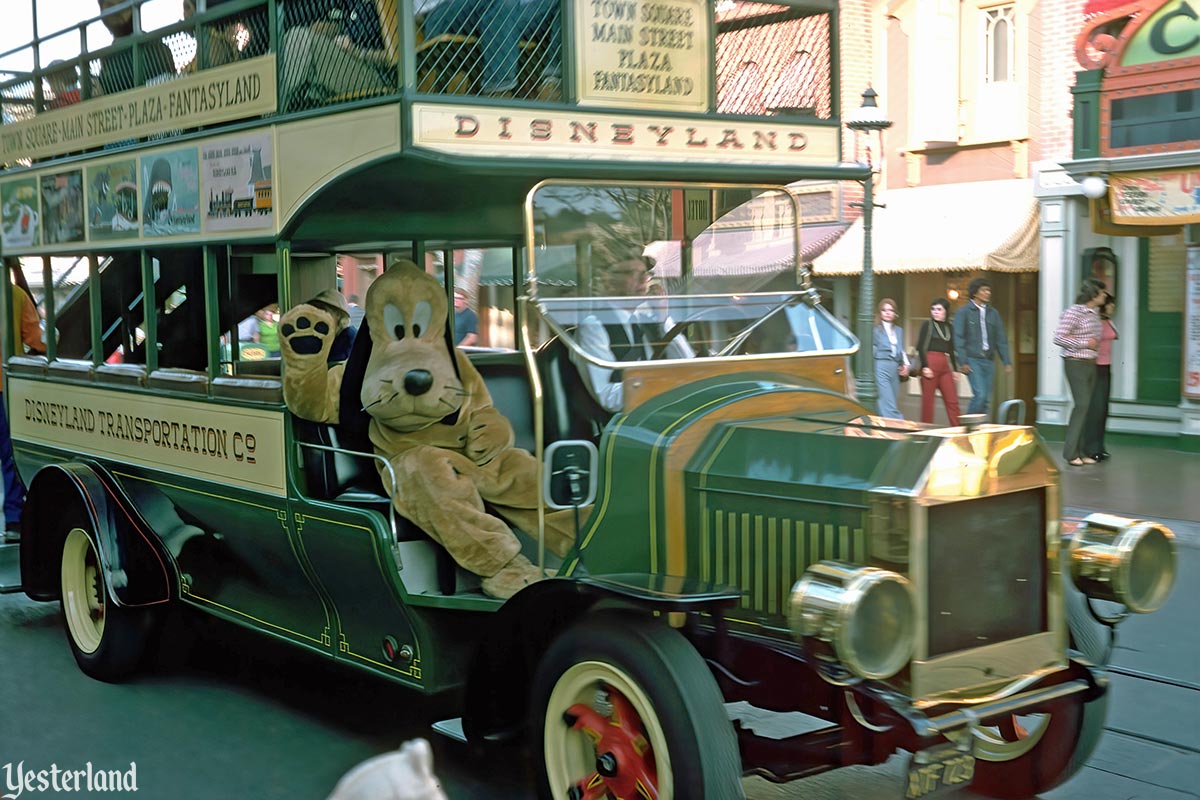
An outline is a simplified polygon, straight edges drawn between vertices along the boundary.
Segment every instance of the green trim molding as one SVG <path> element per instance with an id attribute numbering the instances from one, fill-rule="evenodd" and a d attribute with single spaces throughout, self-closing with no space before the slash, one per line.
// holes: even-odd
<path id="1" fill-rule="evenodd" d="M 1109 431 L 1105 435 L 1106 441 L 1124 445 L 1171 449 L 1187 452 L 1200 453 L 1200 435 L 1172 434 L 1155 434 Z M 1043 438 L 1050 442 L 1062 442 L 1065 438 L 1066 425 L 1038 423 L 1034 426 Z"/>

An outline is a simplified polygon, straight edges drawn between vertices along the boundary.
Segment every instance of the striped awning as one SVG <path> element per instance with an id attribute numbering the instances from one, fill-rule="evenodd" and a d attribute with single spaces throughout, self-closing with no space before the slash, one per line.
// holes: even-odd
<path id="1" fill-rule="evenodd" d="M 876 209 L 873 218 L 872 254 L 873 270 L 878 273 L 952 272 L 960 271 L 1037 272 L 1039 263 L 1038 207 L 1031 180 L 1009 180 L 968 182 L 890 190 L 876 198 L 885 206 Z M 862 219 L 857 220 L 841 238 L 813 262 L 813 273 L 820 276 L 861 274 L 864 251 Z"/>

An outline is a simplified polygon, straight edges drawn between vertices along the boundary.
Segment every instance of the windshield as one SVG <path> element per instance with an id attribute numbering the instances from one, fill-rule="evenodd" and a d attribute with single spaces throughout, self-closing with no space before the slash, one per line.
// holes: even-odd
<path id="1" fill-rule="evenodd" d="M 858 344 L 845 325 L 820 305 L 807 283 L 807 272 L 797 268 L 799 222 L 795 198 L 783 187 L 673 186 L 638 184 L 572 184 L 548 182 L 535 189 L 526 208 L 531 236 L 530 288 L 538 309 L 549 325 L 540 338 L 558 335 L 578 346 L 589 359 L 600 363 L 849 351 Z M 604 340 L 605 347 L 588 346 L 595 339 Z"/>

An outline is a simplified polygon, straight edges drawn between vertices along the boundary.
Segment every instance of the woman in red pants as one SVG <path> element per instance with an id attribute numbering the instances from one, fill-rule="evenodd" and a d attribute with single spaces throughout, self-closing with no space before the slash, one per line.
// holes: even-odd
<path id="1" fill-rule="evenodd" d="M 922 393 L 921 420 L 925 423 L 933 423 L 935 391 L 940 390 L 951 427 L 958 425 L 960 412 L 955 381 L 957 363 L 954 352 L 952 324 L 949 319 L 949 301 L 940 297 L 932 302 L 930 310 L 931 318 L 923 323 L 918 336 L 918 351 L 921 367 L 921 383 Z"/>

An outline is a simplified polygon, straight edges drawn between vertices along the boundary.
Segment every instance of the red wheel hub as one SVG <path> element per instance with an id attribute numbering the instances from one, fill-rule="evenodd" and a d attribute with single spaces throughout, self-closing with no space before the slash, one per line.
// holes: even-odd
<path id="1" fill-rule="evenodd" d="M 1028 737 L 1028 731 L 1018 720 L 1016 716 L 1009 716 L 998 722 L 998 729 L 1002 738 L 1008 742 L 1016 742 Z"/>
<path id="2" fill-rule="evenodd" d="M 606 687 L 613 714 L 606 717 L 588 705 L 580 703 L 571 706 L 564 714 L 564 720 L 571 729 L 585 734 L 593 741 L 596 754 L 596 770 L 585 778 L 576 782 L 568 791 L 568 800 L 602 800 L 610 796 L 622 800 L 658 800 L 657 778 L 654 756 L 639 716 L 625 697 L 610 687 Z"/>

